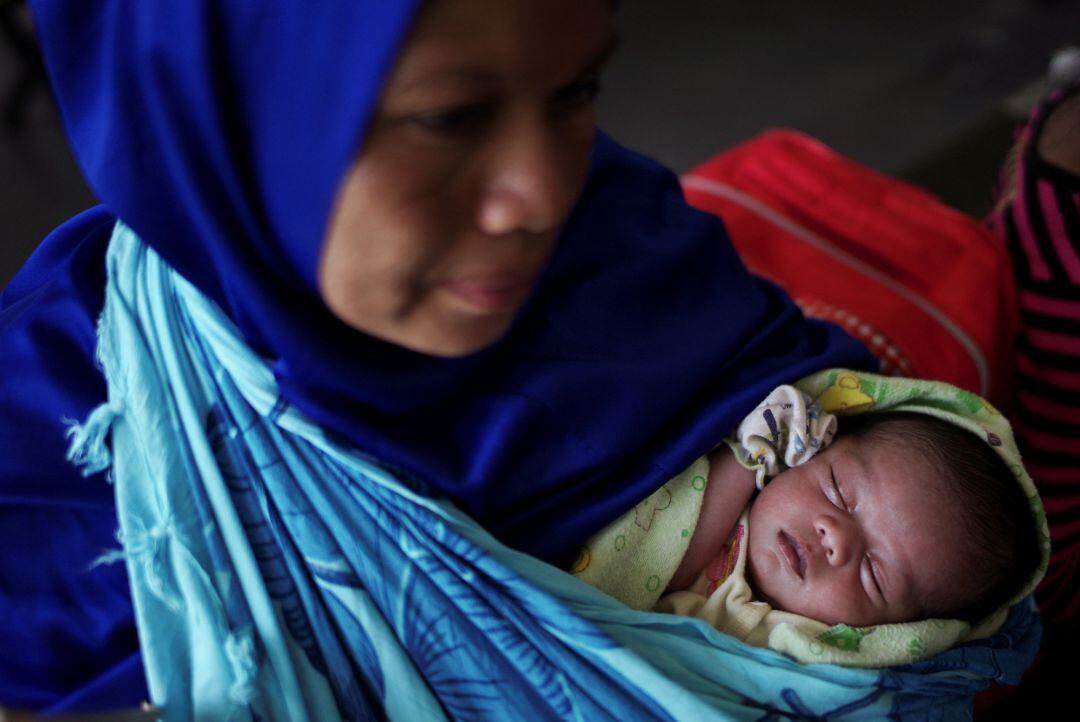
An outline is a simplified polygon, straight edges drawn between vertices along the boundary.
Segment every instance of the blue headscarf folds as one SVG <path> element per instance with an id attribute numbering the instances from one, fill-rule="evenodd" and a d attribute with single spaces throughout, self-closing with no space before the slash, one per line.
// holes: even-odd
<path id="1" fill-rule="evenodd" d="M 63 419 L 83 419 L 106 395 L 93 361 L 94 321 L 102 304 L 104 251 L 115 218 L 121 218 L 172 267 L 222 309 L 255 353 L 268 362 L 284 398 L 338 440 L 370 455 L 395 472 L 446 495 L 505 543 L 548 560 L 561 559 L 593 531 L 635 503 L 713 445 L 774 386 L 828 366 L 869 367 L 870 357 L 838 328 L 806 321 L 780 290 L 747 274 L 717 220 L 688 208 L 673 174 L 599 135 L 586 189 L 533 296 L 503 340 L 470 357 L 448 360 L 411 353 L 348 328 L 328 312 L 315 291 L 317 259 L 335 191 L 358 147 L 380 88 L 417 7 L 417 2 L 240 0 L 38 0 L 32 3 L 46 62 L 77 158 L 104 207 L 80 217 L 50 237 L 0 300 L 0 407 L 0 515 L 14 525 L 37 566 L 11 558 L 0 560 L 1 602 L 28 612 L 20 621 L 0 620 L 0 647 L 50 638 L 77 651 L 59 663 L 54 649 L 33 650 L 28 667 L 0 661 L 0 693 L 7 700 L 41 707 L 76 689 L 117 700 L 101 671 L 132 663 L 131 611 L 117 566 L 85 571 L 116 530 L 107 486 L 63 466 Z M 75 654 L 96 662 L 71 666 Z"/>

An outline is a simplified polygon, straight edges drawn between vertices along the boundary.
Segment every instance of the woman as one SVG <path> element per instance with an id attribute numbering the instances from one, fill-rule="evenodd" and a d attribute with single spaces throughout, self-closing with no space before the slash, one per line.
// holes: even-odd
<path id="1" fill-rule="evenodd" d="M 445 495 L 508 545 L 548 561 L 563 562 L 584 538 L 708 450 L 773 386 L 827 366 L 867 366 L 866 352 L 834 327 L 805 321 L 781 291 L 746 274 L 716 220 L 687 209 L 674 176 L 595 132 L 592 100 L 615 34 L 608 0 L 433 0 L 429 2 L 251 3 L 40 0 L 33 5 L 46 60 L 75 152 L 103 206 L 71 220 L 47 239 L 5 291 L 0 306 L 0 356 L 8 372 L 0 383 L 0 475 L 3 528 L 14 544 L 0 563 L 0 647 L 23 651 L 0 658 L 0 702 L 53 710 L 135 705 L 147 697 L 128 575 L 138 600 L 147 582 L 128 537 L 128 565 L 94 563 L 116 544 L 117 513 L 102 441 L 112 421 L 132 411 L 114 401 L 122 378 L 105 379 L 95 361 L 98 315 L 123 274 L 104 260 L 122 241 L 142 257 L 151 253 L 193 286 L 183 293 L 232 325 L 243 351 L 271 372 L 279 397 L 265 418 L 295 413 L 340 447 L 355 449 L 426 494 Z M 90 479 L 65 460 L 65 434 L 76 419 L 74 449 Z M 182 332 L 199 344 L 209 332 L 197 326 Z M 137 488 L 117 469 L 117 490 Z"/>

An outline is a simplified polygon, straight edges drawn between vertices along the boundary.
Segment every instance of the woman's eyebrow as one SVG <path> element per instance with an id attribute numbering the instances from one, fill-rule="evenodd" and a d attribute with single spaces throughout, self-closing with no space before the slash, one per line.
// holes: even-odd
<path id="1" fill-rule="evenodd" d="M 446 86 L 451 83 L 461 87 L 491 86 L 498 83 L 500 77 L 498 73 L 490 68 L 482 65 L 469 65 L 449 66 L 433 64 L 429 66 L 423 66 L 423 70 L 407 73 L 393 85 L 396 92 L 407 93 L 416 90 L 421 90 L 433 85 Z"/>
<path id="2" fill-rule="evenodd" d="M 444 85 L 452 82 L 460 87 L 480 87 L 497 85 L 502 80 L 498 70 L 481 63 L 467 63 L 456 66 L 434 61 L 417 62 L 415 68 L 408 68 L 399 78 L 392 80 L 396 92 L 408 92 L 433 84 Z M 599 71 L 609 60 L 619 47 L 621 39 L 617 31 L 612 31 L 599 51 L 591 56 L 581 67 L 575 78 L 585 76 Z"/>

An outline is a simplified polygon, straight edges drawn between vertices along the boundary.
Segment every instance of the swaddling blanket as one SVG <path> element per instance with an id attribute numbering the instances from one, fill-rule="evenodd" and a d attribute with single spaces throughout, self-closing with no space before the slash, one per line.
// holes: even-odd
<path id="1" fill-rule="evenodd" d="M 432 497 L 422 484 L 338 443 L 281 400 L 269 366 L 249 350 L 226 318 L 122 225 L 117 225 L 108 254 L 107 298 L 99 329 L 99 354 L 109 386 L 109 402 L 74 430 L 73 456 L 89 470 L 112 466 L 124 550 L 105 556 L 127 561 L 151 694 L 170 720 L 485 719 L 702 719 L 719 714 L 738 719 L 775 719 L 779 716 L 921 719 L 948 717 L 966 709 L 972 695 L 992 680 L 1016 681 L 1036 652 L 1038 620 L 1027 605 L 1018 605 L 1000 634 L 916 665 L 881 672 L 796 663 L 772 651 L 747 647 L 696 619 L 632 611 L 559 569 L 504 547 L 446 500 Z M 103 440 L 111 432 L 111 457 Z"/>

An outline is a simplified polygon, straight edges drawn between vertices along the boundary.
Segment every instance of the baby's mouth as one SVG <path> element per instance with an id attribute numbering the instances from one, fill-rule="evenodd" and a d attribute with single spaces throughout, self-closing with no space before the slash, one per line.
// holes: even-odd
<path id="1" fill-rule="evenodd" d="M 778 545 L 781 553 L 788 563 L 790 567 L 797 575 L 801 579 L 805 578 L 806 562 L 806 553 L 804 548 L 797 538 L 792 536 L 781 530 L 778 534 Z"/>

